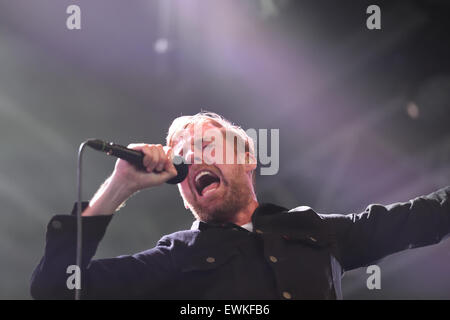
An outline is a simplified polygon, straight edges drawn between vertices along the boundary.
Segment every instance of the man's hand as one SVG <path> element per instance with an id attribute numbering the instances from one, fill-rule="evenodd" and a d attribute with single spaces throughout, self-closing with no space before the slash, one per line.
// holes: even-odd
<path id="1" fill-rule="evenodd" d="M 89 203 L 89 207 L 83 212 L 82 216 L 107 215 L 113 214 L 132 194 L 143 189 L 160 185 L 177 175 L 177 172 L 171 160 L 172 156 L 172 149 L 169 147 L 164 147 L 159 144 L 131 144 L 127 147 L 144 153 L 143 164 L 147 171 L 142 171 L 137 169 L 131 164 L 124 160 L 118 158 L 112 175 L 108 178 Z"/>
<path id="2" fill-rule="evenodd" d="M 164 147 L 160 144 L 130 144 L 127 148 L 140 151 L 144 153 L 143 164 L 146 169 L 146 171 L 137 170 L 133 165 L 124 160 L 120 159 L 117 160 L 114 171 L 111 178 L 111 182 L 126 186 L 127 189 L 132 193 L 147 188 L 160 185 L 177 175 L 177 172 L 171 160 L 172 153 L 172 149 L 168 147 Z"/>

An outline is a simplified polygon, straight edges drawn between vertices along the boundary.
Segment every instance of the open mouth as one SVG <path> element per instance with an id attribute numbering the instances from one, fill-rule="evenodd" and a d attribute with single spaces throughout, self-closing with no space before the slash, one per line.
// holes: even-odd
<path id="1" fill-rule="evenodd" d="M 205 194 L 218 188 L 220 184 L 220 179 L 217 175 L 212 172 L 208 170 L 200 170 L 196 175 L 194 179 L 195 188 L 197 192 L 200 196 L 204 196 Z"/>

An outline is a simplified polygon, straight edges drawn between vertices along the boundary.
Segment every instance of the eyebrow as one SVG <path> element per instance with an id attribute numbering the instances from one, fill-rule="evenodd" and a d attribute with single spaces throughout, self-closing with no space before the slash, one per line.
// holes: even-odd
<path id="1" fill-rule="evenodd" d="M 184 144 L 180 142 L 184 141 L 182 140 L 175 144 L 174 149 L 175 152 L 178 153 L 182 151 L 183 149 Z M 214 140 L 212 141 L 203 141 L 203 138 L 199 139 L 194 140 L 193 144 L 195 147 L 196 143 L 201 143 L 202 147 L 204 143 L 210 144 L 215 142 Z"/>

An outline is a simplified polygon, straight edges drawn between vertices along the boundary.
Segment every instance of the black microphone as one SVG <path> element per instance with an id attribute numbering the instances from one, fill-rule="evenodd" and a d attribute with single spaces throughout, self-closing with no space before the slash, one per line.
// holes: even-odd
<path id="1" fill-rule="evenodd" d="M 97 139 L 90 139 L 86 141 L 87 145 L 96 150 L 107 153 L 109 155 L 117 157 L 126 161 L 134 165 L 137 169 L 145 171 L 146 169 L 143 164 L 144 153 L 140 151 L 127 148 L 127 147 L 110 142 L 105 141 Z M 184 163 L 183 158 L 180 156 L 175 155 L 172 160 L 173 163 L 177 171 L 177 176 L 174 177 L 168 180 L 167 183 L 172 184 L 177 184 L 183 181 L 186 177 L 188 173 L 188 165 Z"/>

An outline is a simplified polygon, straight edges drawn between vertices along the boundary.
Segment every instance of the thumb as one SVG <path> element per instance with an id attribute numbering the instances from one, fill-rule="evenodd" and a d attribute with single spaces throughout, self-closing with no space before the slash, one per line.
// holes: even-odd
<path id="1" fill-rule="evenodd" d="M 157 177 L 155 177 L 158 181 L 158 183 L 162 183 L 166 182 L 177 175 L 177 174 L 176 170 L 172 171 L 172 170 L 168 171 L 163 171 L 157 174 Z"/>
<path id="2" fill-rule="evenodd" d="M 176 176 L 178 173 L 173 163 L 171 162 L 173 161 L 168 161 L 168 162 L 165 169 L 168 174 L 170 174 L 171 178 Z"/>

